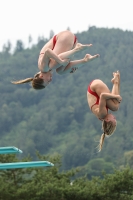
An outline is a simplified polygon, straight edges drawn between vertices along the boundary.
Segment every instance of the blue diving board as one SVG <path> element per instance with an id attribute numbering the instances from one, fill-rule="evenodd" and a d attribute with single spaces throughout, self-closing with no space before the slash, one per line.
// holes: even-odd
<path id="1" fill-rule="evenodd" d="M 19 153 L 23 153 L 22 150 L 19 149 L 13 146 L 8 146 L 10 147 L 0 147 L 0 154 L 6 154 Z"/>
<path id="2" fill-rule="evenodd" d="M 38 167 L 55 166 L 54 165 L 54 164 L 48 161 L 33 161 L 29 162 L 22 162 L 8 163 L 0 163 L 0 170 L 3 169 L 10 169 L 23 168 Z"/>

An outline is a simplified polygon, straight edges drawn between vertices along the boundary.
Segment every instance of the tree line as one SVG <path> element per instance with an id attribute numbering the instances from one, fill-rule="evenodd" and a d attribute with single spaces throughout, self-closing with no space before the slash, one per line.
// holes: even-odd
<path id="1" fill-rule="evenodd" d="M 17 80 L 29 77 L 33 77 L 38 70 L 37 65 L 37 61 L 40 50 L 49 39 L 40 37 L 37 43 L 25 49 L 22 41 L 17 41 L 14 51 L 10 53 L 10 43 L 5 45 L 0 55 L 0 92 L 1 96 L 0 101 L 0 146 L 16 146 L 24 151 L 24 156 L 30 154 L 34 159 L 36 149 L 42 154 L 52 154 L 59 153 L 62 157 L 62 170 L 68 170 L 79 166 L 83 168 L 82 173 L 86 172 L 89 178 L 96 175 L 100 176 L 102 168 L 106 169 L 106 173 L 112 173 L 114 167 L 120 168 L 128 163 L 132 169 L 133 164 L 132 155 L 132 143 L 133 139 L 132 134 L 132 101 L 133 97 L 132 88 L 133 82 L 132 78 L 133 70 L 133 59 L 132 55 L 133 49 L 133 33 L 129 31 L 123 31 L 119 29 L 110 29 L 93 27 L 89 27 L 88 30 L 80 33 L 75 33 L 80 43 L 92 43 L 93 47 L 77 55 L 74 59 L 81 59 L 86 53 L 95 54 L 100 53 L 100 58 L 86 65 L 78 70 L 73 74 L 69 74 L 61 76 L 55 73 L 51 84 L 42 91 L 36 91 L 31 88 L 30 84 L 16 85 L 11 84 L 11 80 Z M 111 89 L 112 85 L 110 81 L 112 77 L 112 72 L 118 70 L 121 72 L 121 95 L 123 99 L 119 111 L 114 114 L 118 120 L 117 128 L 113 136 L 106 140 L 102 152 L 98 154 L 96 147 L 102 133 L 101 126 L 101 122 L 97 120 L 89 110 L 86 98 L 86 93 L 88 85 L 93 79 L 98 78 L 104 81 Z"/>
<path id="2" fill-rule="evenodd" d="M 61 163 L 61 157 L 58 155 L 51 156 L 41 155 L 37 151 L 37 159 L 42 160 L 48 160 L 51 162 L 56 163 L 54 167 L 34 168 L 5 170 L 0 170 L 0 181 L 1 185 L 0 190 L 0 200 L 12 200 L 16 199 L 23 200 L 58 200 L 97 200 L 95 199 L 102 200 L 133 200 L 133 171 L 128 167 L 124 168 L 120 170 L 114 170 L 112 174 L 106 174 L 104 170 L 102 172 L 102 178 L 98 176 L 94 176 L 90 181 L 86 175 L 78 177 L 77 178 L 77 174 L 80 173 L 80 168 L 77 168 L 65 171 L 60 171 Z M 9 162 L 31 161 L 31 157 L 26 157 L 22 159 L 18 158 L 14 155 L 0 155 L 0 162 L 4 163 Z"/>

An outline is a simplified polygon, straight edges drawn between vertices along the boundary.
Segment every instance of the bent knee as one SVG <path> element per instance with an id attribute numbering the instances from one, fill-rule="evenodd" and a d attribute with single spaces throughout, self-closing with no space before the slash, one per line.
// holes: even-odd
<path id="1" fill-rule="evenodd" d="M 118 111 L 119 109 L 119 105 L 114 105 L 116 106 L 113 106 L 111 110 L 114 111 Z"/>
<path id="2" fill-rule="evenodd" d="M 45 51 L 45 53 L 49 53 L 50 52 L 50 48 L 47 48 Z"/>

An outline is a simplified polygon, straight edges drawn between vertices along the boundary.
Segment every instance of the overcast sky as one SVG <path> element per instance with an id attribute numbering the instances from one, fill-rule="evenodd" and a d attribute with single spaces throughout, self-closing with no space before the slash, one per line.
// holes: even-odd
<path id="1" fill-rule="evenodd" d="M 13 45 L 19 39 L 23 41 L 26 46 L 28 40 L 28 36 L 31 35 L 35 44 L 39 35 L 49 38 L 50 29 L 57 33 L 68 28 L 74 33 L 78 32 L 86 31 L 89 26 L 103 27 L 108 28 L 119 28 L 125 30 L 129 30 L 133 31 L 133 0 L 0 0 L 0 48 L 9 40 Z"/>

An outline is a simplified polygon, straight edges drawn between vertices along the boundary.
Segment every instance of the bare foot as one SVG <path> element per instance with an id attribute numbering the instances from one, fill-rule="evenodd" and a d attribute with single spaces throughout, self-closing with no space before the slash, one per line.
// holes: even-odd
<path id="1" fill-rule="evenodd" d="M 118 76 L 119 80 L 120 83 L 120 73 L 118 69 L 117 72 L 116 72 Z"/>
<path id="2" fill-rule="evenodd" d="M 118 70 L 117 72 L 113 72 L 113 76 L 114 76 L 111 81 L 113 84 L 116 83 L 118 83 L 119 85 L 120 79 L 120 74 Z"/>
<path id="3" fill-rule="evenodd" d="M 101 55 L 97 54 L 93 56 L 89 54 L 86 54 L 84 58 L 84 61 L 87 62 L 94 60 L 94 59 L 99 57 Z"/>
<path id="4" fill-rule="evenodd" d="M 77 51 L 79 51 L 87 49 L 87 48 L 92 46 L 92 44 L 86 44 L 84 45 L 80 43 L 77 43 L 74 49 Z"/>

